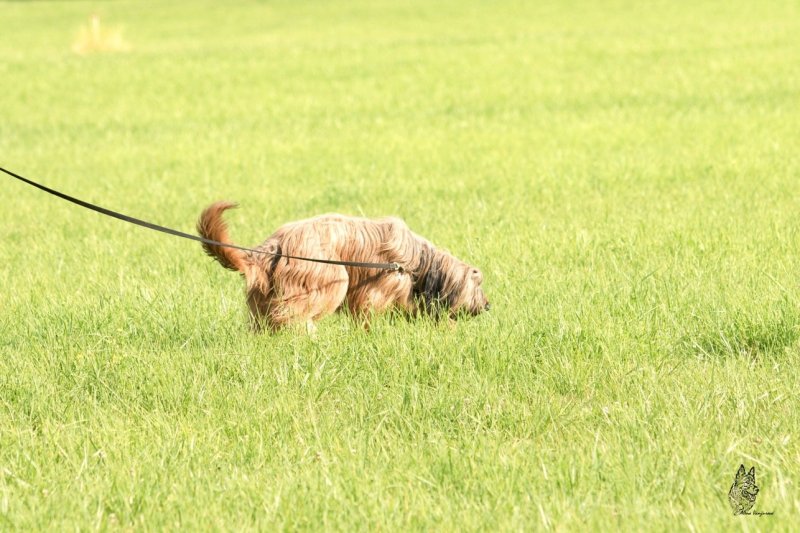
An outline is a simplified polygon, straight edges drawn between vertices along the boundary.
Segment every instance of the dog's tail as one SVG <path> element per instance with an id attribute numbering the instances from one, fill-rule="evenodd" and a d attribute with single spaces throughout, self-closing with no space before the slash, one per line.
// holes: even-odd
<path id="1" fill-rule="evenodd" d="M 223 212 L 231 208 L 236 208 L 236 203 L 220 201 L 212 204 L 203 211 L 197 223 L 197 231 L 204 238 L 227 244 L 230 243 L 227 225 L 222 216 Z M 241 250 L 206 243 L 202 243 L 203 248 L 208 255 L 214 258 L 225 268 L 245 273 L 247 263 L 245 253 Z"/>

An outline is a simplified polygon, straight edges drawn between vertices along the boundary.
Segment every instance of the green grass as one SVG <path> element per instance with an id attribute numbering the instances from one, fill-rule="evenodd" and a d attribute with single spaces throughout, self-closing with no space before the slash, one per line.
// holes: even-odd
<path id="1" fill-rule="evenodd" d="M 238 200 L 242 207 L 230 216 L 233 238 L 241 244 L 257 244 L 283 222 L 330 211 L 369 216 L 400 215 L 416 231 L 483 270 L 493 312 L 455 326 L 381 318 L 367 334 L 342 315 L 324 319 L 314 340 L 293 333 L 254 337 L 248 330 L 241 279 L 208 260 L 197 245 L 100 217 L 0 175 L 0 530 L 530 530 L 788 530 L 800 520 L 800 401 L 800 312 L 798 182 L 800 175 L 800 10 L 795 2 L 574 2 L 356 2 L 137 3 L 24 2 L 0 3 L 0 165 L 109 208 L 189 231 L 202 208 L 215 199 Z M 122 26 L 130 52 L 75 55 L 71 44 L 92 12 L 110 26 Z M 739 463 L 755 466 L 760 492 L 754 509 L 773 516 L 732 517 L 726 497 Z"/>

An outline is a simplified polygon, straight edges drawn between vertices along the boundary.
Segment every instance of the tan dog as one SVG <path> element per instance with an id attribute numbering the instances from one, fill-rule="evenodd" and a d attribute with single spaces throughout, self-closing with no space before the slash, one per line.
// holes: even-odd
<path id="1" fill-rule="evenodd" d="M 204 250 L 226 268 L 242 272 L 246 281 L 247 300 L 254 327 L 259 330 L 265 323 L 273 331 L 292 323 L 304 323 L 313 331 L 313 322 L 340 309 L 347 309 L 366 323 L 370 313 L 396 308 L 413 315 L 423 312 L 438 316 L 456 316 L 464 313 L 474 315 L 490 308 L 482 289 L 482 274 L 478 269 L 470 266 L 410 231 L 406 224 L 397 218 L 368 219 L 332 214 L 285 224 L 256 249 L 267 253 L 255 253 L 203 243 Z M 229 243 L 226 224 L 222 217 L 224 211 L 236 205 L 228 202 L 217 202 L 208 207 L 199 218 L 197 228 L 200 235 L 214 241 Z M 309 258 L 372 263 L 397 263 L 403 267 L 402 272 L 323 264 L 281 257 L 268 254 L 283 254 Z"/>

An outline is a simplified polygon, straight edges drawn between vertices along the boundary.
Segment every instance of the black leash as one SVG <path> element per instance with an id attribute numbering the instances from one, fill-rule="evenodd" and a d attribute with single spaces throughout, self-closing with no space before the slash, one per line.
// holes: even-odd
<path id="1" fill-rule="evenodd" d="M 254 253 L 263 254 L 290 259 L 335 265 L 363 268 L 370 268 L 403 272 L 403 267 L 397 263 L 376 263 L 341 261 L 301 257 L 264 251 L 240 246 L 235 244 L 224 243 L 159 225 L 119 213 L 73 197 L 42 185 L 1 167 L 1 171 L 19 180 L 50 194 L 93 211 L 130 223 L 153 230 L 183 238 L 217 246 L 231 248 Z"/>

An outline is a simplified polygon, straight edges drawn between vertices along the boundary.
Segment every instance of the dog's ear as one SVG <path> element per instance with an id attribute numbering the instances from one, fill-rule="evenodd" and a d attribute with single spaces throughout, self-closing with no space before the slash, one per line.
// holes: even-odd
<path id="1" fill-rule="evenodd" d="M 424 278 L 420 294 L 428 311 L 434 314 L 440 314 L 443 303 L 442 299 L 446 278 L 440 261 L 434 259 Z"/>
<path id="2" fill-rule="evenodd" d="M 749 470 L 748 475 L 753 477 L 753 480 L 755 480 L 755 471 L 754 466 Z"/>
<path id="3" fill-rule="evenodd" d="M 743 464 L 741 464 L 736 474 L 736 478 L 738 479 L 743 477 L 745 474 L 745 468 Z"/>
<path id="4" fill-rule="evenodd" d="M 458 296 L 457 292 L 457 287 L 452 287 L 452 280 L 448 280 L 449 272 L 444 260 L 440 257 L 435 256 L 430 260 L 430 265 L 423 279 L 419 293 L 428 312 L 437 317 L 441 316 L 448 310 L 454 306 Z"/>

